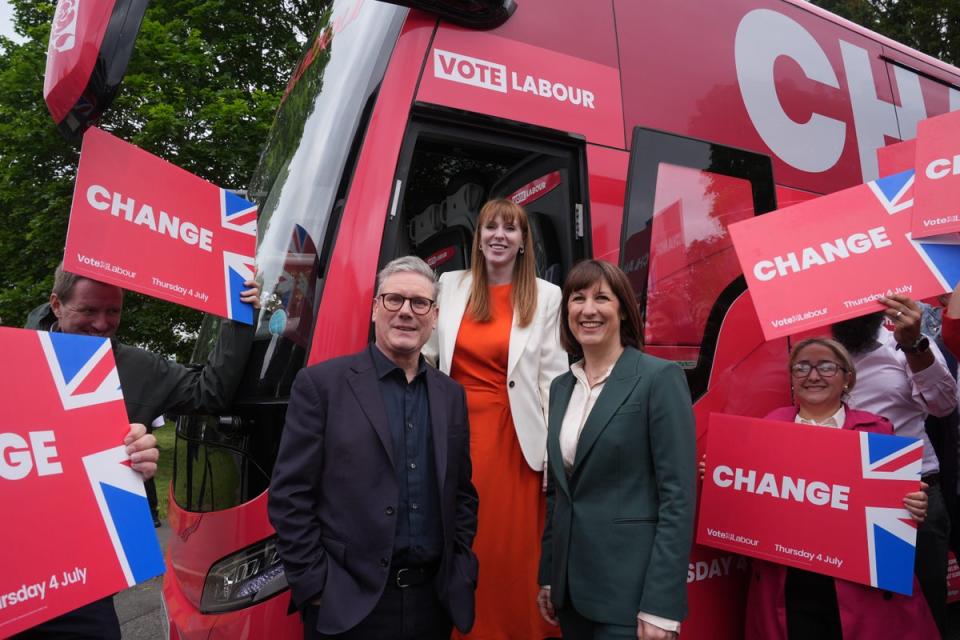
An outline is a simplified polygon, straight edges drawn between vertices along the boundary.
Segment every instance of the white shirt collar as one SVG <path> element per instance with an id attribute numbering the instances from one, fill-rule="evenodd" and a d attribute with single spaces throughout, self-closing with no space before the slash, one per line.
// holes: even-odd
<path id="1" fill-rule="evenodd" d="M 845 422 L 846 412 L 842 403 L 840 407 L 836 413 L 822 421 L 818 421 L 802 418 L 798 412 L 794 422 L 801 424 L 823 426 L 837 428 L 841 428 Z"/>
<path id="2" fill-rule="evenodd" d="M 585 385 L 587 389 L 591 389 L 584 367 L 584 360 L 582 359 L 570 365 L 570 371 L 579 382 Z M 603 374 L 592 386 L 596 386 L 604 383 L 609 377 L 616 363 L 612 363 Z"/>

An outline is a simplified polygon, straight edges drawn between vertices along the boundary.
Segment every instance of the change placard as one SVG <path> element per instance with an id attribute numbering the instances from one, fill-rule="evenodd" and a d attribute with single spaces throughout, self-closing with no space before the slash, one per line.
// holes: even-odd
<path id="1" fill-rule="evenodd" d="M 0 414 L 0 491 L 5 519 L 0 535 L 3 568 L 0 572 L 0 637 L 11 635 L 163 573 L 164 563 L 154 529 L 141 475 L 130 468 L 123 441 L 130 428 L 109 340 L 95 337 L 0 328 L 0 349 L 5 356 L 0 381 L 9 400 Z"/>
<path id="2" fill-rule="evenodd" d="M 918 238 L 932 238 L 939 235 L 940 239 L 956 241 L 960 239 L 960 110 L 918 122 L 915 150 L 916 183 L 914 188 L 913 237 Z"/>
<path id="3" fill-rule="evenodd" d="M 729 230 L 765 336 L 768 340 L 826 326 L 835 322 L 881 310 L 880 297 L 896 294 L 921 299 L 949 292 L 960 279 L 960 246 L 947 244 L 922 244 L 910 238 L 913 171 L 906 171 L 753 218 L 732 224 Z"/>
<path id="4" fill-rule="evenodd" d="M 710 415 L 705 474 L 703 482 L 697 534 L 697 543 L 905 594 L 912 594 L 916 525 L 902 504 L 905 494 L 919 490 L 923 448 L 919 439 L 718 414 Z"/>
<path id="5" fill-rule="evenodd" d="M 253 322 L 253 307 L 239 299 L 246 280 L 253 280 L 256 236 L 256 205 L 96 128 L 89 129 L 84 136 L 65 249 L 64 268 L 73 273 L 249 324 Z"/>

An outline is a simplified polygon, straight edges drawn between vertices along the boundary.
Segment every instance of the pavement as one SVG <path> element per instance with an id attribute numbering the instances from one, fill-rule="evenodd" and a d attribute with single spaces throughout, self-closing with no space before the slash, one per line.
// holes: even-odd
<path id="1" fill-rule="evenodd" d="M 161 600 L 162 577 L 158 577 L 146 582 L 135 586 L 116 595 L 114 599 L 115 606 L 121 626 L 123 640 L 167 640 L 163 635 L 163 617 Z M 948 629 L 944 640 L 960 640 L 960 603 L 956 603 L 948 607 Z M 162 547 L 166 553 L 168 540 L 171 534 L 170 525 L 165 522 L 156 531 Z"/>
<path id="2" fill-rule="evenodd" d="M 135 586 L 116 595 L 114 599 L 115 606 L 121 626 L 123 640 L 166 640 L 163 636 L 163 618 L 161 600 L 162 576 Z M 156 531 L 162 548 L 166 553 L 167 545 L 171 532 L 169 524 L 165 522 Z"/>

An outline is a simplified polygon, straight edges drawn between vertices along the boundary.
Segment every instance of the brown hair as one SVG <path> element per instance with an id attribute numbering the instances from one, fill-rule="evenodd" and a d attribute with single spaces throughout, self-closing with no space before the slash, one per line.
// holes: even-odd
<path id="1" fill-rule="evenodd" d="M 792 347 L 790 354 L 788 366 L 788 372 L 792 377 L 792 367 L 795 363 L 798 357 L 800 351 L 809 346 L 814 345 L 820 345 L 832 351 L 839 361 L 842 367 L 846 370 L 847 378 L 847 382 L 845 391 L 848 393 L 854 388 L 857 376 L 856 369 L 851 356 L 848 351 L 842 344 L 835 340 L 827 338 L 810 338 L 801 341 Z"/>
<path id="2" fill-rule="evenodd" d="M 482 252 L 480 237 L 481 229 L 499 216 L 505 224 L 514 224 L 520 228 L 523 237 L 520 252 L 516 257 L 512 279 L 511 301 L 521 327 L 526 327 L 532 322 L 537 306 L 537 285 L 533 244 L 527 214 L 522 207 L 507 199 L 493 199 L 484 204 L 478 216 L 473 242 L 471 258 L 472 262 L 471 271 L 473 281 L 467 310 L 477 321 L 486 322 L 492 320 L 485 259 Z"/>
<path id="3" fill-rule="evenodd" d="M 583 352 L 570 327 L 567 308 L 570 297 L 575 292 L 595 286 L 605 280 L 618 301 L 621 313 L 620 332 L 620 345 L 642 349 L 642 339 L 640 315 L 637 301 L 634 292 L 626 275 L 619 267 L 608 262 L 590 259 L 577 263 L 567 276 L 562 289 L 562 302 L 560 308 L 560 341 L 564 349 L 574 357 L 581 357 Z"/>
<path id="4" fill-rule="evenodd" d="M 100 282 L 95 280 L 68 272 L 63 269 L 63 261 L 61 261 L 55 269 L 53 286 L 51 294 L 56 295 L 58 299 L 61 303 L 69 302 L 76 284 L 83 280 L 89 280 L 93 282 Z M 124 290 L 120 287 L 121 296 Z"/>

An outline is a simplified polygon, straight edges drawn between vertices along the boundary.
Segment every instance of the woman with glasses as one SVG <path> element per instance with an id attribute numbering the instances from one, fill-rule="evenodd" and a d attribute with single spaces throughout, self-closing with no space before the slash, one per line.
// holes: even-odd
<path id="1" fill-rule="evenodd" d="M 912 596 L 906 596 L 827 576 L 753 559 L 746 617 L 746 639 L 766 640 L 773 638 L 806 639 L 936 638 L 938 631 L 915 578 Z M 823 427 L 893 434 L 892 424 L 885 418 L 846 406 L 843 401 L 856 382 L 856 373 L 851 357 L 844 347 L 832 339 L 814 338 L 800 341 L 791 351 L 789 363 L 793 395 L 797 405 L 774 410 L 767 418 Z M 906 494 L 903 500 L 904 506 L 917 523 L 924 521 L 927 509 L 927 497 L 923 490 Z"/>
<path id="2" fill-rule="evenodd" d="M 438 326 L 425 352 L 437 354 L 438 367 L 466 388 L 470 427 L 470 447 L 474 483 L 480 498 L 477 533 L 473 547 L 481 567 L 476 596 L 476 622 L 469 638 L 499 640 L 544 638 L 552 633 L 540 618 L 531 595 L 537 590 L 536 575 L 545 510 L 542 481 L 545 458 L 546 428 L 549 384 L 567 368 L 567 359 L 559 343 L 557 324 L 561 290 L 536 276 L 531 233 L 525 209 L 507 199 L 489 200 L 480 210 L 473 241 L 470 270 L 444 273 L 441 277 Z"/>

